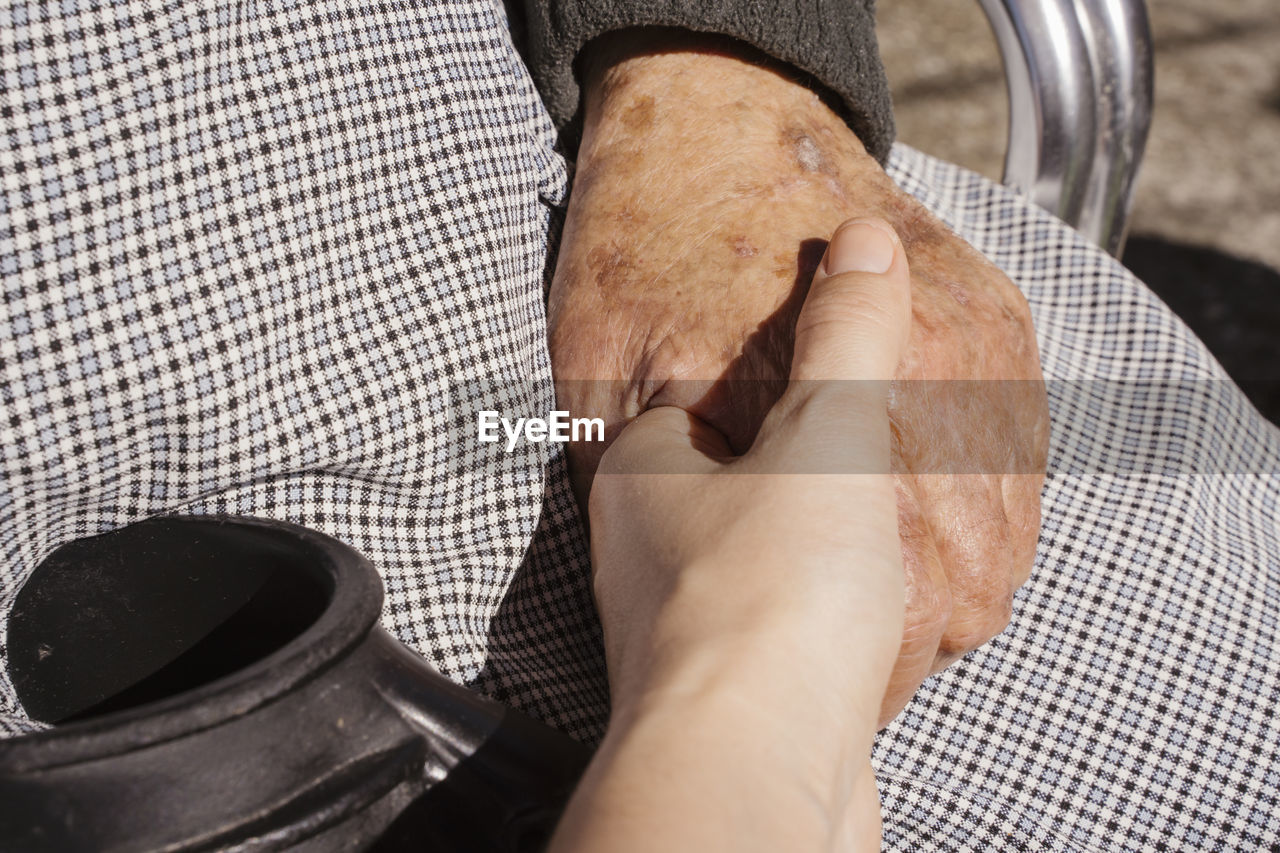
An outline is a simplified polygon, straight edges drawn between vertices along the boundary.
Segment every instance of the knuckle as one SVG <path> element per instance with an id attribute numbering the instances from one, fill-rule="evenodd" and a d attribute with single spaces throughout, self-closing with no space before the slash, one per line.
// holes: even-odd
<path id="1" fill-rule="evenodd" d="M 950 622 L 942 636 L 939 645 L 940 651 L 950 654 L 963 654 L 981 646 L 1006 628 L 1012 616 L 1012 590 L 1007 588 L 1005 593 L 976 602 L 971 600 L 961 607 L 957 607 Z"/>
<path id="2" fill-rule="evenodd" d="M 949 588 L 928 582 L 918 583 L 909 583 L 906 596 L 906 612 L 904 626 L 904 645 L 929 645 L 935 647 L 944 635 L 952 620 L 954 603 Z"/>

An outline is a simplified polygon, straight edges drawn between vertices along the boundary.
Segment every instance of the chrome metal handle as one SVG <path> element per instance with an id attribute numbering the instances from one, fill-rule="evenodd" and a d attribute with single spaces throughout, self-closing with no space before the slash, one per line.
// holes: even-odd
<path id="1" fill-rule="evenodd" d="M 1007 80 L 1010 106 L 1009 135 L 1003 181 L 1077 229 L 1115 256 L 1123 249 L 1134 184 L 1145 145 L 1151 117 L 1154 78 L 1150 28 L 1144 0 L 980 0 L 999 44 Z"/>

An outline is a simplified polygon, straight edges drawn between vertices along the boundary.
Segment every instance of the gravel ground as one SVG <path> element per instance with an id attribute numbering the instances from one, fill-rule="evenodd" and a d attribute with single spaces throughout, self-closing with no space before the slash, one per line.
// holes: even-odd
<path id="1" fill-rule="evenodd" d="M 1280 4 L 1274 0 L 1156 0 L 1148 3 L 1156 44 L 1156 104 L 1147 153 L 1138 181 L 1125 264 L 1147 283 L 1200 335 L 1266 414 L 1280 423 Z M 1007 103 L 998 50 L 978 3 L 949 0 L 879 0 L 880 40 L 895 98 L 901 141 L 999 179 L 1007 130 Z"/>

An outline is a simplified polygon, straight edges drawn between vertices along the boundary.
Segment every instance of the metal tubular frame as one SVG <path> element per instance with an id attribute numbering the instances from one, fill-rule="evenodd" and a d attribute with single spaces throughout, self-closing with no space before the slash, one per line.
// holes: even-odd
<path id="1" fill-rule="evenodd" d="M 1150 28 L 1144 0 L 980 0 L 1000 47 L 1009 93 L 1009 135 L 1003 181 L 1071 225 L 1115 256 L 1122 252 L 1134 185 L 1151 119 L 1154 71 Z"/>

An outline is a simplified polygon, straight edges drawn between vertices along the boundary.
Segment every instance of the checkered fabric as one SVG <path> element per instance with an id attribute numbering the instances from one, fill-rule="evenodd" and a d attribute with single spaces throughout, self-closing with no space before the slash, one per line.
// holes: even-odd
<path id="1" fill-rule="evenodd" d="M 538 415 L 552 406 L 543 306 L 547 256 L 568 183 L 551 126 L 511 43 L 500 3 L 478 0 L 419 5 L 361 2 L 0 3 L 0 266 L 5 294 L 0 309 L 0 549 L 0 615 L 30 572 L 56 545 L 162 512 L 226 512 L 292 520 L 346 540 L 375 562 L 387 586 L 384 625 L 446 674 L 589 740 L 602 733 L 607 699 L 584 542 L 558 445 L 520 444 L 514 454 L 484 453 L 460 439 L 477 406 Z M 1054 431 L 1037 568 L 1005 633 L 928 683 L 875 746 L 889 850 L 1276 850 L 1280 845 L 1277 615 L 1280 605 L 1280 433 L 1253 410 L 1191 333 L 1143 285 L 1065 226 L 985 179 L 899 146 L 890 165 L 893 176 L 1008 272 L 1032 302 L 1049 389 Z M 12 735 L 33 728 L 0 676 L 0 729 Z"/>
<path id="2" fill-rule="evenodd" d="M 890 167 L 895 178 L 1008 273 L 1030 301 L 1049 390 L 1052 438 L 1036 569 L 1016 598 L 1012 624 L 1003 634 L 929 682 L 878 740 L 873 759 L 881 785 L 888 849 L 967 851 L 1271 851 L 1280 850 L 1280 644 L 1280 430 L 1262 418 L 1190 331 L 1161 301 L 1114 260 L 1049 215 L 979 176 L 899 146 Z"/>
<path id="3" fill-rule="evenodd" d="M 551 662 L 566 677 L 536 687 L 525 702 L 570 730 L 588 731 L 604 705 L 598 644 L 581 542 L 553 533 L 578 527 L 560 459 L 548 460 L 538 444 L 490 454 L 458 438 L 475 417 L 476 399 L 504 412 L 545 413 L 552 405 L 543 303 L 549 225 L 568 185 L 553 127 L 512 44 L 501 3 L 241 2 L 12 3 L 0 0 L 2 227 L 0 237 L 3 427 L 0 503 L 0 613 L 6 613 L 24 577 L 57 545 L 162 512 L 230 513 L 291 520 L 336 536 L 369 556 L 385 577 L 385 626 L 451 677 L 500 692 L 526 657 Z M 530 573 L 515 616 L 499 607 L 526 553 L 546 500 L 549 557 L 562 567 L 554 587 Z M 538 618 L 573 654 L 546 649 L 512 630 L 491 642 L 491 623 Z M 7 680 L 0 682 L 0 726 L 16 732 L 26 725 Z"/>

